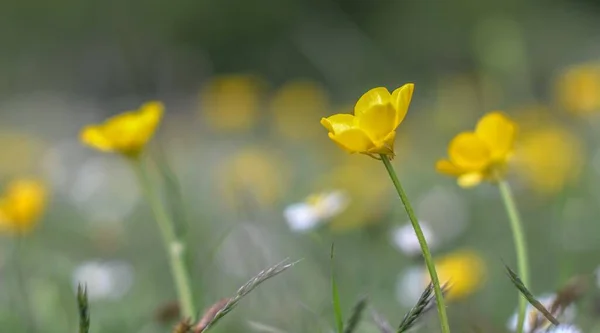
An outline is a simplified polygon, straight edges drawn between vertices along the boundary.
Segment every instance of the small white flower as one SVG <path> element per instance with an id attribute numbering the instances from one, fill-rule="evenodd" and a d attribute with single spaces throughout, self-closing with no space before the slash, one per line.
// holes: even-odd
<path id="1" fill-rule="evenodd" d="M 526 315 L 523 332 L 539 333 L 544 332 L 548 326 L 549 322 L 532 305 L 528 304 L 526 310 Z M 576 315 L 576 310 L 575 305 L 572 304 L 567 306 L 562 313 L 557 315 L 557 319 L 561 322 L 570 322 L 574 320 Z M 549 309 L 556 298 L 557 294 L 544 294 L 536 298 L 546 309 Z M 518 322 L 518 309 L 511 317 L 508 322 L 506 327 L 511 331 L 515 333 Z M 538 319 L 543 321 L 545 324 L 537 330 L 532 331 L 532 327 Z"/>
<path id="2" fill-rule="evenodd" d="M 546 333 L 582 333 L 582 332 L 579 328 L 575 327 L 577 326 L 571 325 L 562 324 L 555 327 L 551 328 L 546 331 Z"/>
<path id="3" fill-rule="evenodd" d="M 305 232 L 310 230 L 344 211 L 347 207 L 350 201 L 347 195 L 341 191 L 333 191 L 331 192 L 325 192 L 309 196 L 304 202 L 292 204 L 285 208 L 284 215 L 288 225 L 292 231 L 301 232 Z"/>
<path id="4" fill-rule="evenodd" d="M 91 300 L 102 300 L 100 299 L 115 300 L 121 298 L 131 287 L 133 280 L 133 268 L 127 263 L 120 261 L 110 261 L 106 262 L 94 261 L 90 261 L 78 266 L 73 273 L 72 280 L 75 289 L 80 284 L 87 288 L 88 298 Z"/>
<path id="5" fill-rule="evenodd" d="M 396 286 L 396 297 L 399 303 L 407 308 L 414 306 L 420 297 L 425 287 L 426 279 L 426 269 L 422 266 L 412 266 L 405 270 L 398 278 Z"/>
<path id="6" fill-rule="evenodd" d="M 408 255 L 413 256 L 421 253 L 421 248 L 412 225 L 409 223 L 395 228 L 392 233 L 392 241 L 396 248 L 398 248 L 402 252 Z M 431 251 L 436 248 L 436 237 L 434 237 L 433 233 L 427 222 L 419 222 L 421 229 Z"/>

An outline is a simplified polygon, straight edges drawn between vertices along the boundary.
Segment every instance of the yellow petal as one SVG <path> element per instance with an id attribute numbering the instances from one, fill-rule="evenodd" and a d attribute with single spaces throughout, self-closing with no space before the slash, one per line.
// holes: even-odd
<path id="1" fill-rule="evenodd" d="M 474 173 L 469 173 L 461 175 L 457 180 L 458 185 L 461 187 L 466 188 L 470 188 L 478 185 L 483 179 L 483 175 L 482 173 L 472 172 Z"/>
<path id="2" fill-rule="evenodd" d="M 158 101 L 151 101 L 143 104 L 140 108 L 140 113 L 147 124 L 152 124 L 157 125 L 160 120 L 164 111 L 164 104 Z"/>
<path id="3" fill-rule="evenodd" d="M 450 161 L 458 167 L 463 169 L 466 171 L 478 171 L 483 169 L 488 166 L 491 161 L 490 157 L 491 157 L 489 149 L 486 143 L 481 140 L 475 133 L 469 132 L 464 132 L 457 135 L 450 143 L 448 153 Z"/>
<path id="4" fill-rule="evenodd" d="M 463 170 L 458 167 L 448 160 L 440 160 L 436 162 L 436 168 L 437 172 L 448 175 L 453 176 L 457 176 L 457 177 L 463 174 Z"/>
<path id="5" fill-rule="evenodd" d="M 357 116 L 369 109 L 374 105 L 383 104 L 387 104 L 390 100 L 391 96 L 389 92 L 386 88 L 382 87 L 378 87 L 370 90 L 361 96 L 361 97 L 357 102 L 354 109 L 354 114 Z"/>
<path id="6" fill-rule="evenodd" d="M 395 125 L 398 126 L 404 119 L 409 107 L 414 89 L 414 84 L 408 83 L 397 89 L 393 91 L 391 98 L 391 103 L 396 111 L 396 118 Z"/>
<path id="7" fill-rule="evenodd" d="M 100 126 L 87 126 L 80 132 L 80 140 L 85 144 L 91 147 L 98 149 L 102 151 L 112 151 L 113 149 L 111 142 L 105 137 Z"/>
<path id="8" fill-rule="evenodd" d="M 387 135 L 382 141 L 376 142 L 374 147 L 370 149 L 368 153 L 371 154 L 381 154 L 394 156 L 394 143 L 396 135 L 396 131 L 393 131 Z"/>
<path id="9" fill-rule="evenodd" d="M 143 148 L 153 135 L 162 117 L 164 107 L 162 103 L 158 102 L 149 102 L 142 105 L 138 111 L 129 111 L 112 117 L 108 119 L 101 125 L 96 126 L 98 133 L 92 132 L 92 138 L 97 139 L 97 144 L 92 146 L 101 150 L 107 151 L 107 149 L 103 149 L 98 145 L 103 143 L 97 134 L 101 134 L 105 141 L 103 142 L 109 144 L 110 150 L 114 150 L 127 155 L 135 155 Z"/>
<path id="10" fill-rule="evenodd" d="M 448 300 L 454 300 L 466 297 L 470 295 L 481 287 L 485 283 L 487 272 L 485 261 L 478 253 L 468 249 L 461 249 L 446 255 L 436 260 L 435 264 L 439 279 L 441 283 L 449 282 L 452 285 L 448 292 Z"/>
<path id="11" fill-rule="evenodd" d="M 349 114 L 338 114 L 321 119 L 321 124 L 331 133 L 336 134 L 354 127 L 355 116 Z"/>
<path id="12" fill-rule="evenodd" d="M 362 130 L 374 141 L 381 141 L 392 132 L 395 130 L 395 123 L 396 113 L 391 104 L 387 103 L 385 104 L 376 104 L 365 110 L 361 114 L 356 116 L 357 120 L 357 126 Z"/>
<path id="13" fill-rule="evenodd" d="M 482 118 L 479 121 L 476 127 L 475 132 L 488 146 L 490 150 L 492 159 L 496 160 L 501 159 L 505 159 L 510 152 L 512 151 L 516 132 L 516 126 L 513 122 L 500 112 L 495 111 L 487 114 Z"/>
<path id="14" fill-rule="evenodd" d="M 138 124 L 138 131 L 136 136 L 136 140 L 138 145 L 145 145 L 153 135 L 162 117 L 164 110 L 164 105 L 160 102 L 156 101 L 152 101 L 146 103 L 141 106 L 140 111 L 140 118 Z"/>
<path id="15" fill-rule="evenodd" d="M 371 140 L 364 132 L 359 129 L 351 129 L 344 131 L 337 134 L 329 133 L 329 137 L 341 147 L 345 150 L 351 153 L 366 153 L 370 149 L 375 146 Z"/>
<path id="16" fill-rule="evenodd" d="M 19 179 L 11 182 L 0 200 L 0 229 L 19 233 L 25 233 L 31 231 L 45 210 L 47 193 L 46 187 L 41 182 L 31 179 Z"/>
<path id="17" fill-rule="evenodd" d="M 396 136 L 396 132 L 394 131 L 393 131 L 387 135 L 384 139 L 383 142 L 384 142 L 384 146 L 389 149 L 389 153 L 394 153 L 394 145 Z"/>

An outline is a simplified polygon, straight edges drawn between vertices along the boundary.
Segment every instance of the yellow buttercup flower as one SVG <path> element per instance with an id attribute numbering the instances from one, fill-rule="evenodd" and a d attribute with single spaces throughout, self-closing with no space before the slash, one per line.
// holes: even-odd
<path id="1" fill-rule="evenodd" d="M 447 283 L 450 288 L 447 294 L 447 300 L 454 300 L 464 298 L 470 295 L 481 287 L 485 281 L 486 275 L 486 268 L 485 261 L 478 253 L 471 250 L 458 250 L 438 259 L 435 264 L 440 283 Z M 428 274 L 425 274 L 426 278 L 427 285 L 430 280 Z"/>
<path id="2" fill-rule="evenodd" d="M 117 152 L 130 157 L 137 157 L 147 143 L 152 137 L 161 120 L 164 109 L 163 103 L 155 101 L 143 104 L 138 110 L 125 112 L 107 119 L 103 124 L 86 126 L 80 134 L 80 138 L 83 143 L 93 148 L 107 152 Z"/>
<path id="3" fill-rule="evenodd" d="M 438 172 L 458 178 L 458 184 L 462 187 L 472 187 L 484 180 L 492 181 L 503 174 L 507 163 L 513 152 L 514 141 L 516 136 L 516 124 L 500 112 L 495 111 L 487 114 L 481 118 L 473 132 L 463 132 L 457 135 L 449 144 L 448 153 L 449 159 L 439 160 L 435 166 Z"/>
<path id="4" fill-rule="evenodd" d="M 405 117 L 413 94 L 414 84 L 408 83 L 390 93 L 386 88 L 380 87 L 372 89 L 366 93 L 359 99 L 354 108 L 354 115 L 346 114 L 338 114 L 321 119 L 321 124 L 328 129 L 330 138 L 343 149 L 350 153 L 360 153 L 372 156 L 379 154 L 394 156 L 395 130 Z"/>
<path id="5" fill-rule="evenodd" d="M 537 193 L 549 195 L 557 193 L 569 183 L 577 180 L 584 162 L 583 144 L 578 137 L 559 125 L 547 125 L 524 135 L 515 153 L 515 168 Z"/>
<path id="6" fill-rule="evenodd" d="M 226 131 L 236 131 L 247 130 L 256 124 L 259 116 L 259 112 L 266 84 L 259 78 L 252 75 L 238 74 L 229 74 L 215 77 L 204 86 L 200 93 L 200 105 L 204 118 L 209 126 L 217 130 Z"/>
<path id="7" fill-rule="evenodd" d="M 47 191 L 45 187 L 41 182 L 30 179 L 22 179 L 13 181 L 9 184 L 0 200 L 0 231 L 4 231 L 19 234 L 24 234 L 31 231 L 45 210 L 46 204 Z"/>
<path id="8" fill-rule="evenodd" d="M 559 101 L 566 110 L 574 114 L 583 115 L 600 111 L 600 63 L 590 62 L 570 67 L 566 69 L 558 79 L 556 83 L 556 91 Z"/>
<path id="9" fill-rule="evenodd" d="M 297 79 L 286 83 L 279 89 L 274 94 L 269 104 L 270 111 L 272 112 L 272 117 L 274 128 L 280 136 L 292 140 L 302 141 L 313 138 L 319 134 L 320 126 L 314 122 L 314 118 L 319 118 L 327 113 L 330 107 L 328 94 L 324 87 L 318 83 L 310 80 L 302 79 Z"/>
<path id="10" fill-rule="evenodd" d="M 247 205 L 256 205 L 262 208 L 271 206 L 277 202 L 285 192 L 289 183 L 288 165 L 282 159 L 272 152 L 267 149 L 259 147 L 248 147 L 228 158 L 223 167 L 218 170 L 218 178 L 221 191 L 226 203 L 236 208 L 243 207 L 247 207 Z"/>
<path id="11" fill-rule="evenodd" d="M 43 139 L 27 133 L 14 131 L 13 129 L 3 129 L 0 133 L 0 177 L 7 179 L 26 173 L 30 173 L 34 174 L 40 171 L 40 168 L 46 147 L 46 144 Z"/>

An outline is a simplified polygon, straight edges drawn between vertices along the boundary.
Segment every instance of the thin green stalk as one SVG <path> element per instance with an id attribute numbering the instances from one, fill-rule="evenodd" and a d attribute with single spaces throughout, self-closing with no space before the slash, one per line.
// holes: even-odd
<path id="1" fill-rule="evenodd" d="M 16 236 L 15 242 L 14 255 L 13 257 L 15 272 L 17 279 L 17 287 L 23 309 L 22 309 L 27 327 L 27 331 L 31 333 L 37 332 L 37 326 L 35 314 L 32 306 L 27 284 L 27 278 L 22 266 L 23 262 L 22 252 L 23 242 L 23 235 L 20 234 Z"/>
<path id="2" fill-rule="evenodd" d="M 337 286 L 337 282 L 335 278 L 333 263 L 334 257 L 334 244 L 332 243 L 330 255 L 331 284 L 332 294 L 332 302 L 334 313 L 337 331 L 337 333 L 343 333 L 344 329 L 343 317 L 341 309 L 339 291 Z"/>
<path id="3" fill-rule="evenodd" d="M 175 232 L 174 225 L 161 200 L 157 194 L 149 177 L 145 167 L 140 159 L 137 158 L 132 160 L 137 175 L 143 192 L 154 214 L 162 236 L 164 244 L 169 255 L 169 261 L 178 296 L 179 304 L 183 317 L 194 320 L 196 316 L 196 312 L 193 300 L 189 275 L 184 258 L 185 246 L 183 242 L 179 240 Z"/>
<path id="4" fill-rule="evenodd" d="M 502 196 L 509 219 L 513 235 L 517 257 L 518 274 L 525 287 L 529 288 L 529 275 L 528 268 L 529 268 L 525 236 L 516 205 L 509 184 L 503 180 L 498 180 L 498 186 Z M 522 333 L 525 320 L 527 301 L 519 291 L 519 306 L 517 328 L 517 333 Z"/>
<path id="5" fill-rule="evenodd" d="M 432 281 L 441 328 L 443 333 L 449 333 L 450 331 L 443 295 L 436 269 L 427 243 L 417 219 L 407 196 L 388 157 L 382 154 L 381 159 L 395 187 L 408 215 L 415 232 L 420 245 L 423 256 Z"/>

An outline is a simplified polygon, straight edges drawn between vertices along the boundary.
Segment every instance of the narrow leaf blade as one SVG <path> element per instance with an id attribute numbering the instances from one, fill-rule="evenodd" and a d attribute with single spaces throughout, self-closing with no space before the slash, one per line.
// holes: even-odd
<path id="1" fill-rule="evenodd" d="M 362 316 L 367 304 L 367 298 L 362 296 L 358 301 L 353 308 L 350 316 L 347 321 L 344 329 L 344 333 L 353 333 L 356 329 L 362 318 Z"/>
<path id="2" fill-rule="evenodd" d="M 534 307 L 548 319 L 551 323 L 555 325 L 559 325 L 559 321 L 537 300 L 535 298 L 531 292 L 527 289 L 521 280 L 515 272 L 507 265 L 505 265 L 507 272 L 508 277 L 515 286 L 533 307 Z"/>
<path id="3" fill-rule="evenodd" d="M 332 302 L 335 318 L 336 327 L 338 333 L 343 333 L 344 329 L 340 300 L 339 293 L 336 280 L 335 278 L 333 262 L 334 258 L 334 244 L 332 244 L 331 249 L 330 256 L 331 280 L 332 298 Z"/>
<path id="4" fill-rule="evenodd" d="M 87 291 L 87 287 L 83 287 L 79 283 L 77 291 L 77 299 L 79 318 L 79 333 L 88 333 L 90 325 L 90 315 L 88 301 Z"/>

